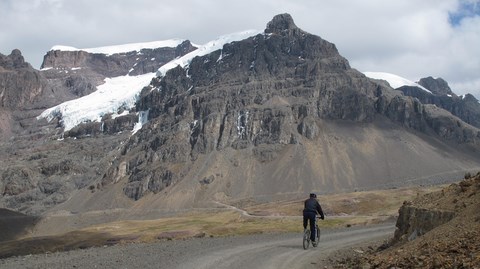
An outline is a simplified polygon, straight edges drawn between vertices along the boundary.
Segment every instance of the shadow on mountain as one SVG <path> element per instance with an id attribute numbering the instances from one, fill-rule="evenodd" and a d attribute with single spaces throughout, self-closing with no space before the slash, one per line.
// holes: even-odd
<path id="1" fill-rule="evenodd" d="M 9 210 L 4 208 L 0 208 L 0 242 L 6 241 L 13 240 L 25 234 L 34 227 L 37 222 L 39 221 L 40 217 L 26 215 L 21 213 Z"/>
<path id="2" fill-rule="evenodd" d="M 128 236 L 116 236 L 108 233 L 96 232 L 75 231 L 60 235 L 54 236 L 47 236 L 26 238 L 2 242 L 0 246 L 0 259 L 15 256 L 21 256 L 35 254 L 49 253 L 67 251 L 78 249 L 83 249 L 92 247 L 114 245 L 119 243 L 130 242 L 137 240 L 138 236 L 126 235 Z"/>

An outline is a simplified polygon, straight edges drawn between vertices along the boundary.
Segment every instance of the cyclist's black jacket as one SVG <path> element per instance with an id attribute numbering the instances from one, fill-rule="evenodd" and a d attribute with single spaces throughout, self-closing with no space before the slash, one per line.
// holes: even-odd
<path id="1" fill-rule="evenodd" d="M 316 214 L 318 212 L 319 215 L 320 213 L 320 216 L 324 217 L 324 214 L 320 205 L 318 201 L 314 198 L 310 198 L 306 200 L 305 201 L 305 206 L 303 212 L 304 213 L 312 213 Z"/>

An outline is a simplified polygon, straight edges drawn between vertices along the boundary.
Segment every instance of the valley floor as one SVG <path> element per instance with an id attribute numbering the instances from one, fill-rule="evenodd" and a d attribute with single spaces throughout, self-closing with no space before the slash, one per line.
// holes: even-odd
<path id="1" fill-rule="evenodd" d="M 242 236 L 233 236 L 210 238 L 198 238 L 185 240 L 159 241 L 153 243 L 131 244 L 120 244 L 108 247 L 100 247 L 70 251 L 15 257 L 0 260 L 0 268 L 133 268 L 226 268 L 230 269 L 241 268 L 287 268 L 291 269 L 300 268 L 329 268 L 328 256 L 337 251 L 366 241 L 379 240 L 393 236 L 394 228 L 393 222 L 377 225 L 359 226 L 347 228 L 331 229 L 323 229 L 320 245 L 316 248 L 302 249 L 302 235 L 298 233 L 277 233 Z"/>

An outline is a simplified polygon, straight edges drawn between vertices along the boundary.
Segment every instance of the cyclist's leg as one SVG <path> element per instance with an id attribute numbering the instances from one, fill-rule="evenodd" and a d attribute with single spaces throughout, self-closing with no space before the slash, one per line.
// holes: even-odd
<path id="1" fill-rule="evenodd" d="M 307 223 L 309 218 L 307 217 L 305 213 L 304 212 L 303 219 L 303 224 L 304 230 L 307 229 L 307 224 L 309 223 Z"/>
<path id="2" fill-rule="evenodd" d="M 313 243 L 316 239 L 316 226 L 315 222 L 316 218 L 315 219 L 315 214 L 312 215 L 314 216 L 310 218 L 310 224 L 311 236 L 311 240 Z"/>

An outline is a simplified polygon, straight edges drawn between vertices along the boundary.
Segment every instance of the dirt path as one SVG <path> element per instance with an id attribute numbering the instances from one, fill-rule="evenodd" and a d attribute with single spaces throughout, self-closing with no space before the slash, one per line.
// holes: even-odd
<path id="1" fill-rule="evenodd" d="M 220 238 L 208 238 L 179 241 L 170 241 L 147 244 L 128 244 L 58 253 L 9 258 L 0 261 L 0 268 L 144 268 L 226 268 L 230 269 L 241 268 L 324 268 L 324 260 L 333 252 L 346 247 L 370 240 L 378 239 L 393 234 L 394 230 L 394 224 L 383 224 L 374 226 L 348 228 L 335 230 L 323 230 L 320 247 L 303 250 L 301 234 L 268 234 Z"/>

